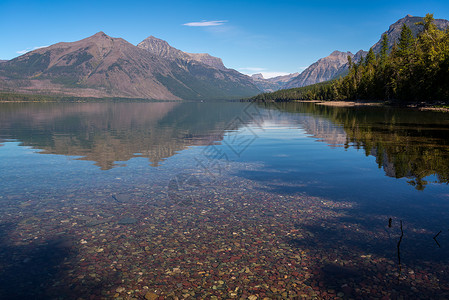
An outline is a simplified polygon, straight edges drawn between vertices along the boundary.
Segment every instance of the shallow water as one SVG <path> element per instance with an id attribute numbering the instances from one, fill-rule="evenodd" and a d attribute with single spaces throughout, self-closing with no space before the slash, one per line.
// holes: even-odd
<path id="1" fill-rule="evenodd" d="M 41 299 L 162 298 L 322 298 L 413 298 L 436 299 L 449 297 L 449 119 L 447 114 L 387 108 L 347 108 L 319 106 L 314 104 L 174 103 L 0 103 L 0 283 L 0 296 L 9 299 L 32 297 Z"/>

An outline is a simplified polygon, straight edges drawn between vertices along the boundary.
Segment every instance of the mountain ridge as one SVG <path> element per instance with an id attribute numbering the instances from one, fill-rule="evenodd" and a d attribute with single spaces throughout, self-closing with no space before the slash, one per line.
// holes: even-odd
<path id="1" fill-rule="evenodd" d="M 264 76 L 260 73 L 251 75 L 251 77 L 256 85 L 261 91 L 266 92 L 270 92 L 275 91 L 280 89 L 288 82 L 293 78 L 299 75 L 299 73 L 298 72 L 290 74 L 278 76 L 270 78 L 264 78 Z"/>
<path id="2" fill-rule="evenodd" d="M 340 77 L 348 72 L 348 65 L 347 60 L 343 65 L 340 60 L 332 62 L 330 58 L 336 52 L 341 52 L 339 51 L 334 51 L 328 56 L 320 59 L 308 67 L 300 74 L 284 85 L 282 88 L 285 89 L 305 86 L 330 80 Z M 383 33 L 379 41 L 372 46 L 374 53 L 378 54 L 381 49 L 381 42 L 383 34 L 387 34 L 389 51 L 399 39 L 403 24 L 405 24 L 410 27 L 415 38 L 422 29 L 421 25 L 417 25 L 416 23 L 422 22 L 425 18 L 408 15 L 405 16 L 394 23 L 390 25 L 388 30 Z M 441 31 L 449 27 L 449 21 L 444 19 L 436 19 L 434 23 Z M 350 55 L 354 62 L 357 62 L 369 52 L 360 49 L 355 55 Z"/>
<path id="3" fill-rule="evenodd" d="M 372 46 L 374 52 L 379 53 L 381 49 L 381 43 L 383 34 L 387 34 L 388 38 L 388 50 L 391 50 L 394 44 L 398 42 L 402 28 L 403 24 L 406 24 L 411 30 L 415 38 L 422 30 L 422 25 L 415 24 L 417 23 L 423 22 L 424 18 L 423 17 L 413 16 L 408 14 L 403 18 L 400 19 L 394 23 L 389 26 L 389 29 L 382 34 L 378 42 Z M 449 21 L 444 19 L 435 19 L 434 23 L 438 29 L 443 30 L 449 27 Z"/>
<path id="4" fill-rule="evenodd" d="M 171 46 L 167 41 L 157 38 L 153 36 L 149 36 L 136 46 L 140 48 L 148 51 L 159 56 L 170 59 L 175 59 L 194 60 L 205 64 L 221 70 L 227 70 L 220 58 L 212 56 L 207 53 L 190 53 L 184 52 Z"/>
<path id="5" fill-rule="evenodd" d="M 255 94 L 259 91 L 249 77 L 234 70 L 221 70 L 192 59 L 181 51 L 171 47 L 171 51 L 178 53 L 182 56 L 175 60 L 155 54 L 134 45 L 121 38 L 113 38 L 100 31 L 92 36 L 73 42 L 63 42 L 35 50 L 0 64 L 0 90 L 42 94 L 56 94 L 86 97 L 114 97 L 137 98 L 164 100 L 177 100 L 186 99 L 191 100 L 239 98 L 246 95 Z"/>
<path id="6" fill-rule="evenodd" d="M 320 59 L 311 65 L 307 68 L 301 73 L 297 76 L 293 78 L 283 86 L 284 89 L 304 86 L 329 80 L 334 77 L 338 74 L 344 72 L 344 67 L 348 61 L 348 56 L 352 58 L 354 57 L 354 54 L 350 52 L 344 52 L 336 50 L 329 55 L 325 57 Z"/>

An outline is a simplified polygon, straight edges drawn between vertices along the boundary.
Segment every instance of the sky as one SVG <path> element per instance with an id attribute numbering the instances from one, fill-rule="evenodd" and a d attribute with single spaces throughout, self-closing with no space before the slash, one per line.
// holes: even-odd
<path id="1" fill-rule="evenodd" d="M 68 42 L 80 40 L 101 31 L 113 37 L 120 37 L 135 45 L 150 35 L 165 40 L 174 47 L 186 52 L 197 53 L 207 53 L 221 58 L 226 66 L 247 74 L 262 73 L 266 78 L 301 71 L 319 59 L 328 55 L 335 50 L 356 52 L 361 49 L 368 50 L 393 23 L 409 14 L 415 16 L 423 16 L 427 13 L 433 13 L 435 18 L 449 19 L 449 1 L 411 1 L 338 1 L 244 0 L 154 1 L 118 1 L 114 0 L 104 1 L 56 1 L 48 0 L 34 1 L 0 0 L 0 59 L 11 59 L 31 50 L 59 42 Z"/>

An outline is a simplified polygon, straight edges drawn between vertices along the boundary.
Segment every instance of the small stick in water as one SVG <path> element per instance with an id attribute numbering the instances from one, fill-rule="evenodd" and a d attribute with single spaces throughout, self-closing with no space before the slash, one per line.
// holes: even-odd
<path id="1" fill-rule="evenodd" d="M 440 249 L 441 247 L 439 243 L 436 238 L 438 237 L 438 235 L 443 231 L 440 230 L 433 238 L 438 246 Z"/>
<path id="2" fill-rule="evenodd" d="M 392 218 L 389 218 L 388 225 L 389 228 L 393 227 L 392 226 Z"/>

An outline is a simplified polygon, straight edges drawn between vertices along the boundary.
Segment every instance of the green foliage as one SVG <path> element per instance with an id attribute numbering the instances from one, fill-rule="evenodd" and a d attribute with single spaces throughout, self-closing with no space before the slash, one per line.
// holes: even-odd
<path id="1" fill-rule="evenodd" d="M 413 49 L 415 42 L 412 31 L 411 30 L 406 24 L 403 24 L 400 37 L 399 40 L 398 47 L 398 51 L 400 56 L 408 56 L 412 53 L 411 52 Z"/>
<path id="2" fill-rule="evenodd" d="M 35 53 L 24 55 L 2 64 L 2 70 L 0 70 L 0 74 L 11 79 L 22 78 L 25 76 L 32 76 L 40 73 L 43 69 L 47 68 L 50 62 L 50 53 L 43 54 Z"/>
<path id="3" fill-rule="evenodd" d="M 380 60 L 381 63 L 385 63 L 386 60 L 388 56 L 388 38 L 387 34 L 383 34 L 382 37 L 381 45 L 380 58 L 379 56 Z"/>
<path id="4" fill-rule="evenodd" d="M 346 76 L 332 82 L 296 89 L 284 90 L 273 93 L 260 95 L 252 98 L 259 101 L 272 100 L 284 101 L 291 100 L 372 100 L 386 100 L 394 102 L 424 102 L 449 101 L 449 28 L 445 31 L 439 30 L 434 23 L 433 15 L 427 14 L 422 23 L 422 31 L 415 39 L 410 28 L 404 25 L 397 45 L 393 46 L 392 50 L 388 53 L 388 40 L 385 33 L 382 38 L 382 49 L 376 58 L 371 48 L 365 59 L 355 63 L 348 57 L 349 72 Z"/>
<path id="5" fill-rule="evenodd" d="M 230 100 L 239 99 L 243 97 L 255 95 L 258 91 L 254 86 L 245 85 L 244 82 L 238 82 L 226 77 L 228 73 L 220 73 L 216 70 L 212 68 L 204 68 L 201 64 L 189 62 L 176 61 L 172 63 L 172 74 L 165 76 L 161 74 L 156 75 L 157 80 L 163 84 L 173 94 L 185 100 Z"/>
<path id="6" fill-rule="evenodd" d="M 367 55 L 364 64 L 365 62 L 365 66 L 372 65 L 374 65 L 376 61 L 376 58 L 374 52 L 372 48 L 371 47 Z"/>
<path id="7" fill-rule="evenodd" d="M 283 102 L 297 100 L 330 100 L 334 94 L 332 81 L 328 81 L 303 87 L 283 90 L 276 91 L 271 93 L 266 93 L 260 94 L 249 99 L 254 101 L 263 102 L 267 101 L 269 102 L 274 101 Z"/>
<path id="8" fill-rule="evenodd" d="M 26 94 L 7 92 L 0 92 L 0 101 L 13 102 L 57 102 L 62 101 L 75 100 L 75 97 L 67 97 L 59 96 L 51 95 L 53 96 L 47 95 L 30 94 Z"/>

